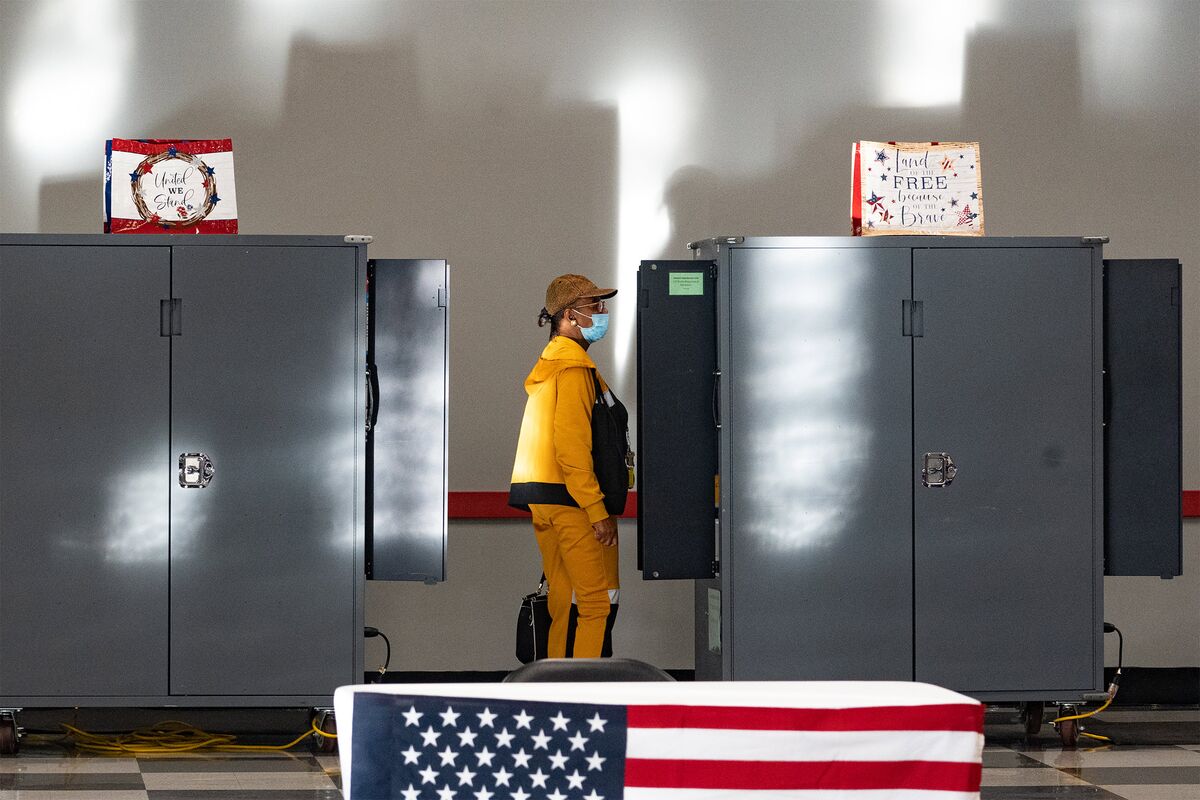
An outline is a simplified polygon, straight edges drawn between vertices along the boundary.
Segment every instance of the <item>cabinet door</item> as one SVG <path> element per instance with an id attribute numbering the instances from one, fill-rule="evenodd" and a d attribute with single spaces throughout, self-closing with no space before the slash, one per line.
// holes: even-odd
<path id="1" fill-rule="evenodd" d="M 1105 362 L 1106 366 L 1105 521 L 1105 574 L 1173 577 L 1182 574 L 1182 519 L 1180 513 L 1182 485 L 1182 344 L 1181 265 L 1175 260 L 1105 260 Z"/>
<path id="2" fill-rule="evenodd" d="M 914 339 L 914 438 L 916 679 L 968 692 L 1091 690 L 1097 685 L 1100 593 L 1098 562 L 1100 424 L 1098 419 L 1099 267 L 1090 248 L 950 248 L 913 251 L 914 300 L 923 303 L 924 334 Z M 925 454 L 945 452 L 958 470 L 949 486 L 925 488 L 921 474 Z"/>
<path id="3" fill-rule="evenodd" d="M 380 260 L 370 261 L 371 314 L 368 359 L 373 368 L 372 383 L 378 392 L 373 408 L 375 419 L 370 433 L 368 502 L 373 512 L 367 528 L 367 576 L 377 580 L 444 581 L 447 520 L 447 470 L 448 270 L 445 260 Z"/>
<path id="4" fill-rule="evenodd" d="M 717 471 L 715 263 L 708 261 L 642 261 L 638 275 L 637 347 L 638 565 L 645 579 L 713 578 L 715 547 L 715 478 Z"/>
<path id="5" fill-rule="evenodd" d="M 173 254 L 173 296 L 182 300 L 182 333 L 173 338 L 171 453 L 205 453 L 216 469 L 207 488 L 171 487 L 171 694 L 324 695 L 355 676 L 354 645 L 363 632 L 356 625 L 356 503 L 361 476 L 355 453 L 364 433 L 357 412 L 366 358 L 355 346 L 359 284 L 355 247 L 179 246 Z"/>
<path id="6" fill-rule="evenodd" d="M 160 336 L 159 301 L 169 296 L 169 249 L 156 247 L 47 246 L 0 246 L 0 695 L 63 697 L 163 695 L 166 689 L 168 498 L 168 339 Z"/>
<path id="7" fill-rule="evenodd" d="M 722 410 L 722 447 L 732 447 L 722 466 L 722 512 L 730 549 L 720 557 L 732 624 L 721 646 L 732 644 L 732 679 L 907 680 L 912 677 L 912 625 L 911 486 L 907 469 L 911 442 L 911 340 L 903 335 L 901 310 L 911 291 L 910 252 L 907 248 L 733 248 L 729 273 L 719 278 L 723 293 L 718 314 L 727 315 L 729 339 L 721 358 L 731 407 Z"/>

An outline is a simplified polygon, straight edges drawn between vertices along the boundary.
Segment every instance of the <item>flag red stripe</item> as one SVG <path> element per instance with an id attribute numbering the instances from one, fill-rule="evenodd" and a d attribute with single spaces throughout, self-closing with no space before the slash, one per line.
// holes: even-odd
<path id="1" fill-rule="evenodd" d="M 119 218 L 115 218 L 107 225 L 109 233 L 120 234 L 193 234 L 197 233 L 212 234 L 236 234 L 238 230 L 238 219 L 211 220 L 205 219 L 184 227 L 163 228 L 160 224 L 142 220 L 130 220 Z"/>
<path id="2" fill-rule="evenodd" d="M 227 139 L 209 140 L 189 140 L 151 139 L 144 141 L 125 139 L 113 139 L 112 148 L 114 152 L 119 151 L 145 155 L 151 155 L 166 152 L 169 146 L 174 146 L 178 152 L 200 155 L 217 152 L 232 152 L 231 140 Z"/>
<path id="3" fill-rule="evenodd" d="M 625 787 L 655 788 L 753 790 L 813 790 L 817 789 L 860 790 L 900 789 L 933 791 L 978 792 L 981 784 L 981 767 L 980 763 L 919 761 L 835 761 L 811 762 L 714 761 L 640 759 L 626 759 Z"/>
<path id="4" fill-rule="evenodd" d="M 835 709 L 695 706 L 674 705 L 654 706 L 628 706 L 627 723 L 630 728 L 696 728 L 719 729 L 842 731 L 937 730 L 983 732 L 983 706 L 979 704 L 942 704 L 934 705 L 850 708 Z"/>

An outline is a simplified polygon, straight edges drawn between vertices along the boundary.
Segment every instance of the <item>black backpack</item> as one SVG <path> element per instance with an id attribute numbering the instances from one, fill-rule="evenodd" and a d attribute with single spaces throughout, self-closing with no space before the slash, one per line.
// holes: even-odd
<path id="1" fill-rule="evenodd" d="M 609 391 L 613 401 L 611 406 L 605 400 L 603 391 L 597 372 L 593 370 L 596 397 L 591 416 L 593 469 L 604 497 L 605 508 L 611 516 L 618 516 L 624 513 L 628 492 L 632 485 L 633 452 L 629 446 L 628 431 L 628 412 L 623 404 Z"/>

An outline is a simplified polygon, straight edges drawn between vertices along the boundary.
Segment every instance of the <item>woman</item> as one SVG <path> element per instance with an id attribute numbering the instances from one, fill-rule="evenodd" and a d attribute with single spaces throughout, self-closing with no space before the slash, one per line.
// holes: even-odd
<path id="1" fill-rule="evenodd" d="M 582 275 L 566 274 L 552 280 L 537 324 L 551 327 L 550 340 L 524 384 L 528 397 L 521 428 L 508 504 L 531 511 L 548 587 L 547 605 L 552 619 L 547 646 L 548 658 L 611 656 L 611 631 L 617 608 L 619 589 L 616 519 L 609 514 L 593 467 L 591 418 L 598 380 L 604 393 L 611 397 L 587 351 L 590 345 L 604 337 L 609 323 L 605 300 L 614 296 L 617 290 L 600 288 Z"/>

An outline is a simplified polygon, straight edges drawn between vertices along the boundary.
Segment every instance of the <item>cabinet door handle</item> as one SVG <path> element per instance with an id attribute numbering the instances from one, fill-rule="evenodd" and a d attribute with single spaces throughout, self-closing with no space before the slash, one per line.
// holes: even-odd
<path id="1" fill-rule="evenodd" d="M 931 488 L 943 488 L 949 486 L 957 475 L 957 467 L 950 455 L 944 452 L 924 453 L 921 473 L 923 486 Z"/>
<path id="2" fill-rule="evenodd" d="M 377 366 L 372 363 L 367 366 L 367 412 L 366 431 L 372 431 L 377 425 L 379 412 L 380 390 Z"/>
<path id="3" fill-rule="evenodd" d="M 207 488 L 215 473 L 215 468 L 211 459 L 205 454 L 201 452 L 195 453 L 181 453 L 178 460 L 179 474 L 179 485 L 184 488 Z"/>

